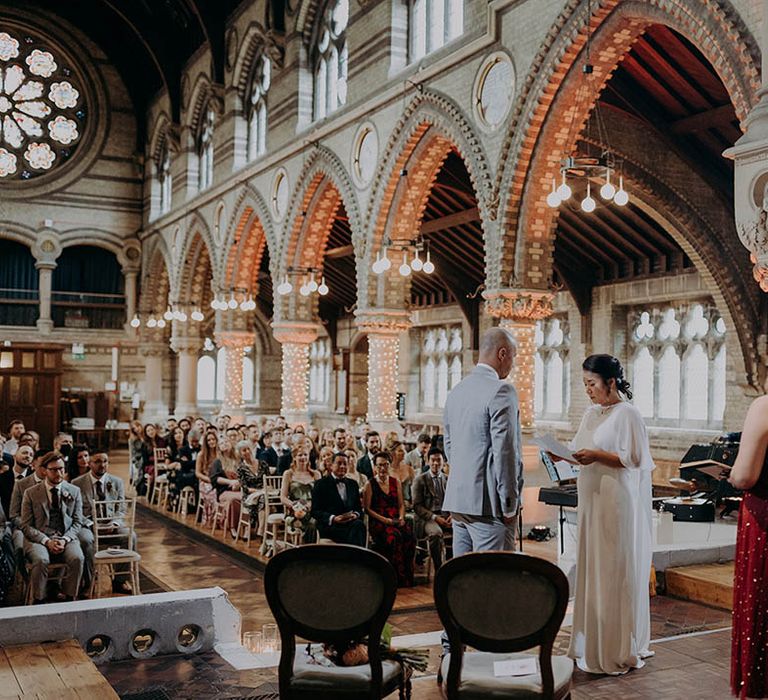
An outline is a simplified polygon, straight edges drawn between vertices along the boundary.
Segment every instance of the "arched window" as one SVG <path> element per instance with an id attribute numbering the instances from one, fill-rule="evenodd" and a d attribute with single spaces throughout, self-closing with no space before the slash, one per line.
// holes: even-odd
<path id="1" fill-rule="evenodd" d="M 159 210 L 161 215 L 166 213 L 171 210 L 172 196 L 171 154 L 166 140 L 157 163 L 157 177 L 159 185 L 160 205 Z"/>
<path id="2" fill-rule="evenodd" d="M 246 354 L 243 359 L 242 398 L 244 402 L 252 402 L 254 398 L 254 361 Z"/>
<path id="3" fill-rule="evenodd" d="M 309 358 L 309 399 L 311 403 L 326 404 L 330 401 L 330 377 L 332 368 L 331 355 L 331 343 L 329 338 L 325 337 L 314 341 L 310 347 Z"/>
<path id="4" fill-rule="evenodd" d="M 643 346 L 638 351 L 633 362 L 633 379 L 632 386 L 634 394 L 634 403 L 643 417 L 654 417 L 654 361 L 647 346 Z"/>
<path id="5" fill-rule="evenodd" d="M 0 115 L 4 115 L 0 132 L 0 179 L 31 179 L 67 162 L 76 151 L 84 129 L 88 112 L 74 66 L 70 65 L 62 54 L 52 50 L 48 43 L 26 32 L 14 35 L 2 30 L 0 39 Z"/>
<path id="6" fill-rule="evenodd" d="M 206 402 L 223 401 L 226 378 L 226 347 L 221 347 L 214 353 L 210 352 L 198 358 L 197 371 L 197 402 Z M 252 402 L 254 398 L 255 370 L 254 361 L 246 353 L 243 357 L 242 392 L 242 398 L 244 402 Z M 208 347 L 213 348 L 212 342 Z"/>
<path id="7" fill-rule="evenodd" d="M 348 57 L 346 34 L 349 17 L 349 0 L 332 0 L 328 4 L 319 26 L 314 45 L 312 60 L 314 79 L 314 120 L 321 119 L 330 114 L 346 103 L 347 95 Z"/>
<path id="8" fill-rule="evenodd" d="M 266 152 L 267 119 L 267 95 L 271 82 L 271 64 L 267 55 L 261 55 L 255 62 L 254 69 L 250 79 L 249 94 L 246 107 L 246 114 L 248 122 L 248 132 L 247 153 L 248 161 L 253 161 Z"/>
<path id="9" fill-rule="evenodd" d="M 220 347 L 216 354 L 216 401 L 224 401 L 224 393 L 226 378 L 226 347 Z"/>
<path id="10" fill-rule="evenodd" d="M 415 61 L 440 48 L 463 33 L 463 0 L 412 0 L 410 18 L 410 55 L 411 61 Z"/>
<path id="11" fill-rule="evenodd" d="M 421 346 L 421 386 L 422 410 L 429 411 L 443 408 L 449 391 L 462 380 L 462 358 L 463 344 L 461 326 L 449 326 L 447 327 L 433 327 L 425 329 Z"/>
<path id="12" fill-rule="evenodd" d="M 675 349 L 672 345 L 668 345 L 661 355 L 659 362 L 659 387 L 658 410 L 659 419 L 678 419 L 680 415 L 680 360 Z"/>
<path id="13" fill-rule="evenodd" d="M 213 357 L 207 355 L 199 358 L 197 368 L 197 402 L 210 402 L 215 400 L 216 386 L 216 362 Z"/>
<path id="14" fill-rule="evenodd" d="M 213 178 L 213 168 L 214 156 L 213 137 L 215 118 L 215 111 L 209 106 L 202 119 L 198 134 L 197 146 L 198 162 L 198 190 L 202 191 L 208 188 L 212 184 Z"/>
<path id="15" fill-rule="evenodd" d="M 565 318 L 554 316 L 549 319 L 537 322 L 534 335 L 536 350 L 534 357 L 534 410 L 537 417 L 559 420 L 567 416 L 570 397 L 569 383 L 570 379 L 570 363 L 569 356 L 570 338 L 568 324 Z"/>

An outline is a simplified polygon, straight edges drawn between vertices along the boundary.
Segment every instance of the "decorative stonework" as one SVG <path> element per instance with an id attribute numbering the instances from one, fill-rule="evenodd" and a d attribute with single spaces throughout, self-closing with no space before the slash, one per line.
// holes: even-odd
<path id="1" fill-rule="evenodd" d="M 282 412 L 289 422 L 306 422 L 309 384 L 309 354 L 310 344 L 317 338 L 319 329 L 316 324 L 300 321 L 273 323 L 273 332 L 274 336 L 282 346 Z"/>
<path id="2" fill-rule="evenodd" d="M 244 404 L 243 399 L 243 360 L 245 348 L 253 345 L 255 338 L 254 333 L 241 331 L 223 331 L 215 333 L 216 344 L 225 349 L 225 375 L 224 396 L 222 408 L 222 412 L 234 416 L 243 417 Z"/>
<path id="3" fill-rule="evenodd" d="M 501 289 L 499 290 L 490 290 L 483 292 L 486 310 L 492 317 L 506 320 L 531 322 L 545 318 L 553 314 L 553 306 L 554 292 L 528 289 Z"/>
<path id="4" fill-rule="evenodd" d="M 255 61 L 261 53 L 265 53 L 273 64 L 276 69 L 282 69 L 284 65 L 285 48 L 283 37 L 278 36 L 274 31 L 266 30 L 259 22 L 252 22 L 246 30 L 233 67 L 232 83 L 236 88 L 241 99 L 245 103 L 248 83 Z"/>
<path id="5" fill-rule="evenodd" d="M 517 343 L 517 351 L 514 364 L 508 379 L 513 385 L 517 391 L 521 426 L 524 431 L 528 432 L 532 430 L 534 424 L 535 370 L 534 358 L 536 350 L 535 337 L 535 319 L 531 317 L 517 320 L 510 318 L 503 317 L 499 324 L 513 333 Z"/>
<path id="6" fill-rule="evenodd" d="M 409 330 L 412 326 L 412 322 L 409 313 L 402 310 L 392 309 L 369 309 L 355 312 L 355 325 L 363 332 L 369 334 L 384 334 L 388 335 L 395 334 Z"/>

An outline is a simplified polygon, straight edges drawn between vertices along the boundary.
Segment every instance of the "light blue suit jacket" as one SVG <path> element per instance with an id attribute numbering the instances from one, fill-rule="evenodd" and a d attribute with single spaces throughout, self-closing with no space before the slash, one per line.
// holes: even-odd
<path id="1" fill-rule="evenodd" d="M 500 518 L 505 514 L 515 514 L 519 507 L 523 481 L 522 444 L 517 393 L 510 383 L 501 380 L 490 366 L 479 365 L 448 394 L 444 412 L 444 448 L 451 469 L 442 510 L 473 516 L 489 516 Z"/>

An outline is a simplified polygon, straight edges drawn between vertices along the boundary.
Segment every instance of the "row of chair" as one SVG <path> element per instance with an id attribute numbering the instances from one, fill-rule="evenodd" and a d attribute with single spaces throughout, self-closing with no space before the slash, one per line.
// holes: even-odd
<path id="1" fill-rule="evenodd" d="M 351 546 L 320 544 L 282 551 L 267 563 L 264 582 L 266 598 L 278 626 L 282 642 L 279 666 L 279 690 L 281 700 L 333 698 L 381 698 L 399 689 L 401 698 L 410 697 L 410 677 L 398 663 L 381 659 L 380 642 L 383 627 L 393 607 L 396 594 L 396 577 L 392 564 L 376 553 Z M 554 643 L 566 612 L 569 582 L 556 565 L 539 558 L 508 552 L 482 552 L 462 556 L 445 563 L 436 574 L 434 586 L 435 605 L 450 642 L 451 653 L 443 657 L 437 677 L 447 698 L 542 698 L 559 700 L 570 697 L 573 662 L 565 656 L 552 655 Z M 367 640 L 368 664 L 354 667 L 319 666 L 296 654 L 296 639 L 343 645 L 352 640 Z M 496 662 L 535 659 L 538 671 L 519 676 L 495 674 Z M 329 585 L 345 595 L 329 595 Z M 538 655 L 521 653 L 538 646 Z"/>

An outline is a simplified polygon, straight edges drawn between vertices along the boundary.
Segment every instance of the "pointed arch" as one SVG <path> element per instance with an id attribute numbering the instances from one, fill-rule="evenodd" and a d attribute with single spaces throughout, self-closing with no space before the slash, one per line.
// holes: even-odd
<path id="1" fill-rule="evenodd" d="M 218 280 L 215 275 L 216 267 L 215 247 L 208 225 L 199 213 L 195 212 L 189 220 L 183 242 L 176 254 L 174 264 L 176 268 L 176 282 L 173 286 L 174 296 L 181 303 L 201 305 L 205 293 L 204 286 L 210 283 L 214 288 L 218 288 Z"/>
<path id="2" fill-rule="evenodd" d="M 492 248 L 502 251 L 496 266 L 498 284 L 518 284 L 524 286 L 544 286 L 547 277 L 533 259 L 533 248 L 537 248 L 537 261 L 541 256 L 540 245 L 550 239 L 553 231 L 553 214 L 546 211 L 544 185 L 557 171 L 560 155 L 568 152 L 574 144 L 563 143 L 566 119 L 570 124 L 570 113 L 566 106 L 575 104 L 573 97 L 579 81 L 575 77 L 580 56 L 591 31 L 596 97 L 609 79 L 619 60 L 649 25 L 656 24 L 666 25 L 686 37 L 699 48 L 718 74 L 729 93 L 738 118 L 743 121 L 751 108 L 760 82 L 760 53 L 756 41 L 729 2 L 716 0 L 604 0 L 587 19 L 587 0 L 571 0 L 556 21 L 533 64 L 529 78 L 514 106 L 493 191 L 493 198 L 499 205 L 499 239 Z M 585 113 L 575 115 L 574 124 L 580 126 L 588 117 L 593 102 L 588 101 Z"/>
<path id="3" fill-rule="evenodd" d="M 171 292 L 171 277 L 169 273 L 171 266 L 171 259 L 165 242 L 161 236 L 157 235 L 144 253 L 145 263 L 142 270 L 138 308 L 140 313 L 145 314 L 162 309 L 166 304 Z"/>

